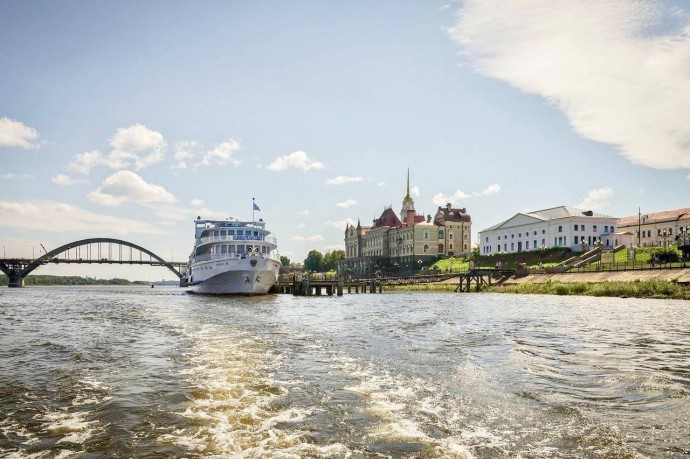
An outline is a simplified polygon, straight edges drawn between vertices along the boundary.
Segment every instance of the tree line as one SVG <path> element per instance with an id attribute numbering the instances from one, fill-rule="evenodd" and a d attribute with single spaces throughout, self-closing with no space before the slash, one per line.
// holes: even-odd
<path id="1" fill-rule="evenodd" d="M 327 252 L 324 254 L 314 249 L 309 252 L 303 263 L 303 268 L 305 271 L 324 272 L 332 271 L 336 269 L 337 263 L 339 261 L 345 259 L 345 250 L 336 250 Z M 290 266 L 290 259 L 285 256 L 280 256 L 282 266 Z"/>
<path id="2" fill-rule="evenodd" d="M 33 285 L 37 286 L 44 285 L 46 286 L 51 285 L 148 285 L 147 281 L 130 281 L 126 279 L 112 278 L 114 279 L 98 279 L 89 277 L 71 276 L 36 275 L 29 275 L 24 280 L 24 285 Z M 0 275 L 0 286 L 5 286 L 9 283 L 6 275 Z"/>

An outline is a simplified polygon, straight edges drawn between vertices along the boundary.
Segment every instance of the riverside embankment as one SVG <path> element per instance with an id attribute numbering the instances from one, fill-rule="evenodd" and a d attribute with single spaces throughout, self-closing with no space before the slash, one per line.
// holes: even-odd
<path id="1" fill-rule="evenodd" d="M 651 281 L 659 281 L 676 282 L 682 284 L 690 284 L 690 268 L 685 269 L 660 269 L 617 271 L 605 271 L 574 273 L 554 273 L 532 274 L 524 276 L 512 276 L 501 283 L 504 285 L 527 284 L 538 284 L 550 282 L 569 283 L 589 283 Z"/>
<path id="2" fill-rule="evenodd" d="M 484 284 L 479 289 L 473 288 L 469 291 L 504 293 L 569 295 L 609 297 L 657 298 L 690 300 L 690 269 L 655 269 L 653 270 L 606 272 L 533 274 L 494 279 L 491 286 Z M 428 292 L 454 292 L 459 284 L 459 277 L 454 277 L 440 282 L 403 285 L 386 285 L 385 290 L 423 291 Z"/>

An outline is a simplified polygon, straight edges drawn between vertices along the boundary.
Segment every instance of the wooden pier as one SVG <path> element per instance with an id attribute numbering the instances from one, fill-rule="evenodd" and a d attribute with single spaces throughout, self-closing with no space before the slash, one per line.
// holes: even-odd
<path id="1" fill-rule="evenodd" d="M 470 292 L 472 284 L 474 283 L 476 290 L 480 289 L 482 285 L 486 285 L 491 286 L 492 278 L 494 271 L 493 269 L 472 269 L 459 275 L 459 283 L 454 292 Z"/>
<path id="2" fill-rule="evenodd" d="M 292 294 L 296 296 L 320 296 L 324 294 L 330 296 L 336 295 L 341 297 L 346 290 L 349 293 L 383 293 L 383 285 L 381 281 L 377 279 L 348 279 L 341 277 L 313 276 L 307 276 L 291 275 L 289 276 L 280 276 L 277 283 L 272 288 L 270 292 L 284 294 Z"/>

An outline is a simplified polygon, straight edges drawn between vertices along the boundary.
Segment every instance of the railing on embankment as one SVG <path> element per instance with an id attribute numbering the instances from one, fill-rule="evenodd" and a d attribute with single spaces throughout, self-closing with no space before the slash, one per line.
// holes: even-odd
<path id="1" fill-rule="evenodd" d="M 405 285 L 440 282 L 457 276 L 459 274 L 437 274 L 402 277 L 357 277 L 312 273 L 300 275 L 281 275 L 272 289 L 272 293 L 286 293 L 300 296 L 325 295 L 341 295 L 346 291 L 350 293 L 382 293 L 384 286 Z"/>

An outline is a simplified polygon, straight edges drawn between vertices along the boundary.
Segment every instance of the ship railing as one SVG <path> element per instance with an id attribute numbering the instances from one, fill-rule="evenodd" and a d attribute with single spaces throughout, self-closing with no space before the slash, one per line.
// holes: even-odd
<path id="1" fill-rule="evenodd" d="M 273 236 L 252 236 L 234 235 L 236 236 L 228 235 L 220 235 L 218 236 L 210 236 L 199 238 L 197 240 L 197 245 L 202 244 L 212 243 L 219 242 L 256 242 L 254 241 L 266 242 L 269 244 L 277 245 L 277 238 Z"/>
<path id="2" fill-rule="evenodd" d="M 193 263 L 201 262 L 217 260 L 236 259 L 240 258 L 253 257 L 260 257 L 265 258 L 268 254 L 263 254 L 254 252 L 250 253 L 244 253 L 240 254 L 232 252 L 230 253 L 217 253 L 213 254 L 207 253 L 208 254 L 197 255 L 194 259 Z"/>

